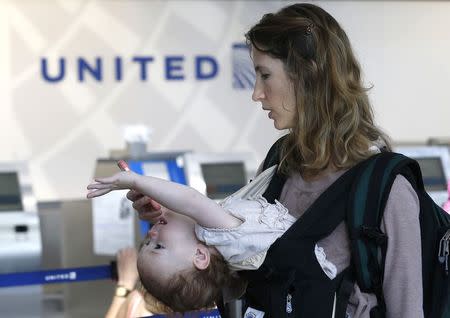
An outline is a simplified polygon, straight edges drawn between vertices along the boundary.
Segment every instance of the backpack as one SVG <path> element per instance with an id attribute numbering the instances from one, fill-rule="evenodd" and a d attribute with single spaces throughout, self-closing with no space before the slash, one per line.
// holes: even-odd
<path id="1" fill-rule="evenodd" d="M 346 222 L 350 237 L 351 255 L 351 264 L 356 282 L 362 291 L 376 295 L 379 304 L 371 312 L 371 318 L 385 317 L 386 311 L 382 288 L 382 283 L 384 275 L 384 263 L 387 247 L 387 238 L 380 228 L 384 210 L 394 180 L 399 173 L 408 180 L 414 189 L 419 199 L 420 205 L 419 217 L 421 232 L 422 259 L 423 299 L 424 318 L 445 318 L 450 317 L 450 282 L 449 278 L 450 230 L 450 216 L 432 200 L 425 190 L 419 165 L 416 161 L 403 155 L 391 152 L 382 152 L 371 157 L 355 167 L 356 171 L 355 178 L 349 196 L 349 203 L 346 215 Z M 267 197 L 277 198 L 287 177 L 277 172 L 266 191 Z M 279 149 L 283 136 L 270 149 L 264 161 L 263 170 L 279 162 Z"/>

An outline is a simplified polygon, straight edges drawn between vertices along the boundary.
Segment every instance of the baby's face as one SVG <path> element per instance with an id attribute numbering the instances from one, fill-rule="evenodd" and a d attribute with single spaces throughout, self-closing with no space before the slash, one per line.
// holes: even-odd
<path id="1" fill-rule="evenodd" d="M 146 277 L 157 280 L 162 283 L 172 278 L 173 275 L 183 270 L 192 269 L 194 266 L 193 260 L 199 243 L 195 235 L 195 222 L 191 218 L 175 213 L 171 211 L 167 211 L 157 224 L 153 225 L 143 242 L 139 251 L 137 264 L 139 273 L 142 280 Z"/>

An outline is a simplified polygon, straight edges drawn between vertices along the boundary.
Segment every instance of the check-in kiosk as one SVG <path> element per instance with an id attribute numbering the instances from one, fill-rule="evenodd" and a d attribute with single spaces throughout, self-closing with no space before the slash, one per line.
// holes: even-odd
<path id="1" fill-rule="evenodd" d="M 450 150 L 450 137 L 430 137 L 427 141 L 427 145 L 432 146 L 443 146 Z"/>
<path id="2" fill-rule="evenodd" d="M 27 164 L 24 162 L 12 162 L 10 163 L 0 163 L 0 269 L 0 273 L 14 272 L 35 270 L 40 268 L 41 262 L 42 247 L 38 213 L 37 212 L 37 203 L 33 191 Z"/>
<path id="3" fill-rule="evenodd" d="M 187 153 L 184 157 L 184 163 L 186 179 L 186 183 L 212 199 L 219 201 L 238 190 L 248 183 L 250 179 L 256 173 L 256 166 L 254 161 L 250 154 L 244 153 Z"/>
<path id="4" fill-rule="evenodd" d="M 34 195 L 30 176 L 26 162 L 0 162 L 0 274 L 23 272 L 38 270 L 41 266 L 42 244 L 39 218 L 36 199 Z M 25 287 L 0 288 L 0 317 L 35 317 L 41 310 L 42 286 L 23 286 Z"/>
<path id="5" fill-rule="evenodd" d="M 400 146 L 395 148 L 396 152 L 401 153 L 419 162 L 422 173 L 425 188 L 428 193 L 438 205 L 442 206 L 448 200 L 447 183 L 450 178 L 450 166 L 449 151 L 446 147 L 440 146 Z"/>

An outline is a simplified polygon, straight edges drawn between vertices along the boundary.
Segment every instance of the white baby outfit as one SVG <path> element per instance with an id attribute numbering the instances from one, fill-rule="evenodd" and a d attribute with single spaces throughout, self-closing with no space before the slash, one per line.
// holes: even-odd
<path id="1" fill-rule="evenodd" d="M 209 245 L 214 245 L 233 269 L 238 270 L 257 270 L 264 261 L 267 251 L 272 243 L 284 233 L 296 220 L 281 203 L 276 200 L 274 204 L 270 204 L 262 195 L 266 190 L 271 179 L 278 166 L 274 166 L 261 173 L 251 182 L 219 203 L 224 209 L 234 216 L 242 220 L 242 224 L 235 228 L 227 229 L 206 228 L 197 224 L 195 230 L 198 239 Z M 322 248 L 316 245 L 315 252 L 318 261 L 327 276 L 332 280 L 336 275 L 336 267 L 328 261 Z"/>

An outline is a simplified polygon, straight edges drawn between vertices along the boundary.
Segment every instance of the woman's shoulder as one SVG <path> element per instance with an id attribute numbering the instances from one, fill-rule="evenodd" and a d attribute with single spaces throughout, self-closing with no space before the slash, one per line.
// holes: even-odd
<path id="1" fill-rule="evenodd" d="M 410 182 L 402 175 L 397 175 L 394 180 L 386 204 L 383 216 L 383 220 L 382 224 L 385 231 L 390 232 L 394 230 L 398 230 L 402 228 L 407 229 L 409 225 L 417 225 L 419 221 L 420 205 L 418 196 Z"/>
<path id="2" fill-rule="evenodd" d="M 411 184 L 405 177 L 401 175 L 397 175 L 394 180 L 392 185 L 387 204 L 392 203 L 392 204 L 397 203 L 402 204 L 400 205 L 406 204 L 419 205 L 419 201 L 418 196 L 416 192 Z"/>

